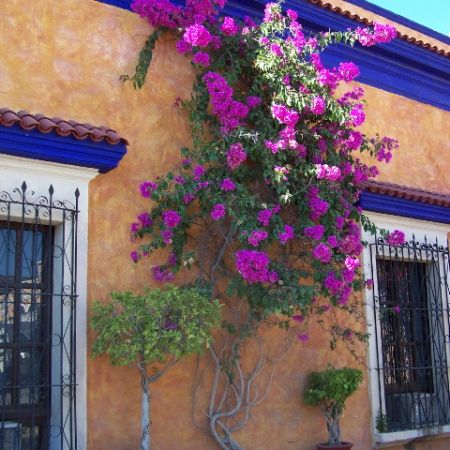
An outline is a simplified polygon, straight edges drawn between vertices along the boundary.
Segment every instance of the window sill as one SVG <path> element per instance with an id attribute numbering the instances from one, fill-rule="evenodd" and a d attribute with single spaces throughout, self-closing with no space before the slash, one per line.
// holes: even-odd
<path id="1" fill-rule="evenodd" d="M 413 441 L 426 440 L 445 437 L 450 437 L 450 425 L 426 428 L 415 430 L 411 430 L 387 433 L 383 433 L 375 432 L 373 436 L 374 440 L 374 449 L 392 447 L 406 444 Z"/>

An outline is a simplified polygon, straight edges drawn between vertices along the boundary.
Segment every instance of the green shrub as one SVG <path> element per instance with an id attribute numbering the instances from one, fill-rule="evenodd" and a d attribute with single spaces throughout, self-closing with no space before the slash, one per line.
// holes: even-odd
<path id="1" fill-rule="evenodd" d="M 329 445 L 335 445 L 341 442 L 339 423 L 339 418 L 343 411 L 347 398 L 356 391 L 362 380 L 363 375 L 360 369 L 346 368 L 336 369 L 330 366 L 327 370 L 310 374 L 304 393 L 304 399 L 307 404 L 314 406 L 319 406 L 326 418 L 329 435 Z"/>

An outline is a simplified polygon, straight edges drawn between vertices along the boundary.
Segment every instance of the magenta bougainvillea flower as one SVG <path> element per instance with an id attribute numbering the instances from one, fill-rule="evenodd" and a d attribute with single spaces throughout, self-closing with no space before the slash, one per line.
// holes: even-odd
<path id="1" fill-rule="evenodd" d="M 221 219 L 225 216 L 226 210 L 226 208 L 224 204 L 216 204 L 211 211 L 211 218 L 215 221 L 217 221 Z"/>
<path id="2" fill-rule="evenodd" d="M 285 225 L 284 227 L 284 231 L 278 234 L 278 238 L 281 244 L 286 244 L 288 240 L 295 238 L 295 234 L 294 229 L 295 228 L 290 225 Z"/>
<path id="3" fill-rule="evenodd" d="M 158 188 L 158 184 L 151 181 L 144 181 L 140 186 L 140 192 L 143 198 L 150 198 L 153 192 Z"/>
<path id="4" fill-rule="evenodd" d="M 181 220 L 181 216 L 177 212 L 172 210 L 163 211 L 162 216 L 165 226 L 169 228 L 174 228 L 178 226 Z"/>
<path id="5" fill-rule="evenodd" d="M 235 256 L 236 266 L 239 273 L 241 274 L 242 278 L 250 284 L 259 283 L 275 283 L 278 279 L 278 273 L 269 270 L 270 259 L 267 253 L 254 250 L 239 250 Z"/>
<path id="6" fill-rule="evenodd" d="M 267 239 L 268 235 L 268 232 L 264 230 L 255 230 L 254 229 L 248 238 L 248 242 L 254 247 L 258 247 L 261 242 Z"/>
<path id="7" fill-rule="evenodd" d="M 323 263 L 329 263 L 331 259 L 332 253 L 332 251 L 329 246 L 323 243 L 320 243 L 313 249 L 312 256 L 319 261 Z"/>
<path id="8" fill-rule="evenodd" d="M 235 22 L 233 18 L 229 17 L 225 17 L 223 23 L 221 27 L 221 30 L 225 36 L 232 36 L 236 35 L 239 31 L 239 27 L 238 26 Z"/>
<path id="9" fill-rule="evenodd" d="M 196 64 L 198 64 L 206 68 L 207 67 L 210 65 L 210 56 L 208 53 L 204 52 L 198 52 L 194 54 L 193 61 Z"/>
<path id="10" fill-rule="evenodd" d="M 325 227 L 322 225 L 317 225 L 313 226 L 305 227 L 304 231 L 304 235 L 309 238 L 320 240 L 323 236 L 325 231 Z"/>
<path id="11" fill-rule="evenodd" d="M 232 170 L 234 170 L 240 166 L 247 158 L 247 154 L 244 149 L 243 145 L 240 143 L 236 143 L 231 145 L 228 151 L 227 156 L 227 161 L 228 167 Z"/>
<path id="12" fill-rule="evenodd" d="M 393 232 L 388 234 L 387 241 L 388 244 L 392 246 L 400 246 L 404 244 L 405 242 L 405 235 L 402 231 L 398 230 L 394 230 Z"/>
<path id="13" fill-rule="evenodd" d="M 222 190 L 226 192 L 229 191 L 233 191 L 236 189 L 236 185 L 235 184 L 230 178 L 227 178 L 222 181 L 220 186 Z"/>
<path id="14" fill-rule="evenodd" d="M 212 37 L 208 30 L 202 25 L 198 24 L 194 24 L 194 25 L 187 27 L 185 32 L 183 36 L 184 41 L 191 45 L 191 46 L 204 47 L 208 46 L 212 39 Z"/>

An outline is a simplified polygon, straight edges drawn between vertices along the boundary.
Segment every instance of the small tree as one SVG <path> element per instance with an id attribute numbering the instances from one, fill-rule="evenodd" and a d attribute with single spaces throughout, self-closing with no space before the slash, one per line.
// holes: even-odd
<path id="1" fill-rule="evenodd" d="M 93 346 L 93 357 L 108 354 L 114 366 L 136 365 L 140 373 L 142 390 L 141 437 L 141 450 L 151 450 L 150 419 L 150 409 L 151 403 L 150 384 L 160 378 L 176 361 L 185 356 L 201 352 L 211 341 L 211 330 L 220 324 L 221 306 L 217 300 L 211 300 L 194 288 L 181 288 L 170 286 L 163 290 L 159 289 L 149 290 L 143 295 L 135 295 L 129 292 L 116 292 L 111 295 L 113 301 L 105 304 L 97 302 L 93 305 L 92 326 L 98 333 Z M 153 364 L 158 364 L 149 368 Z"/>
<path id="2" fill-rule="evenodd" d="M 358 369 L 347 368 L 337 369 L 330 367 L 326 370 L 321 372 L 314 372 L 310 374 L 304 394 L 304 399 L 307 404 L 315 406 L 319 406 L 326 419 L 329 436 L 328 441 L 328 445 L 337 445 L 341 443 L 341 438 L 339 422 L 340 417 L 344 409 L 347 398 L 356 391 L 362 380 L 362 372 Z"/>

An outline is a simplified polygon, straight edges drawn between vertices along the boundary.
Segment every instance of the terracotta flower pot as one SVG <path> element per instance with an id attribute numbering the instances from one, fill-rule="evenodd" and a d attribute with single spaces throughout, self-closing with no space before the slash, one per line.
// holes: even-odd
<path id="1" fill-rule="evenodd" d="M 353 443 L 347 442 L 341 442 L 340 444 L 336 444 L 332 445 L 325 443 L 318 444 L 316 447 L 317 450 L 348 450 L 352 449 Z"/>

